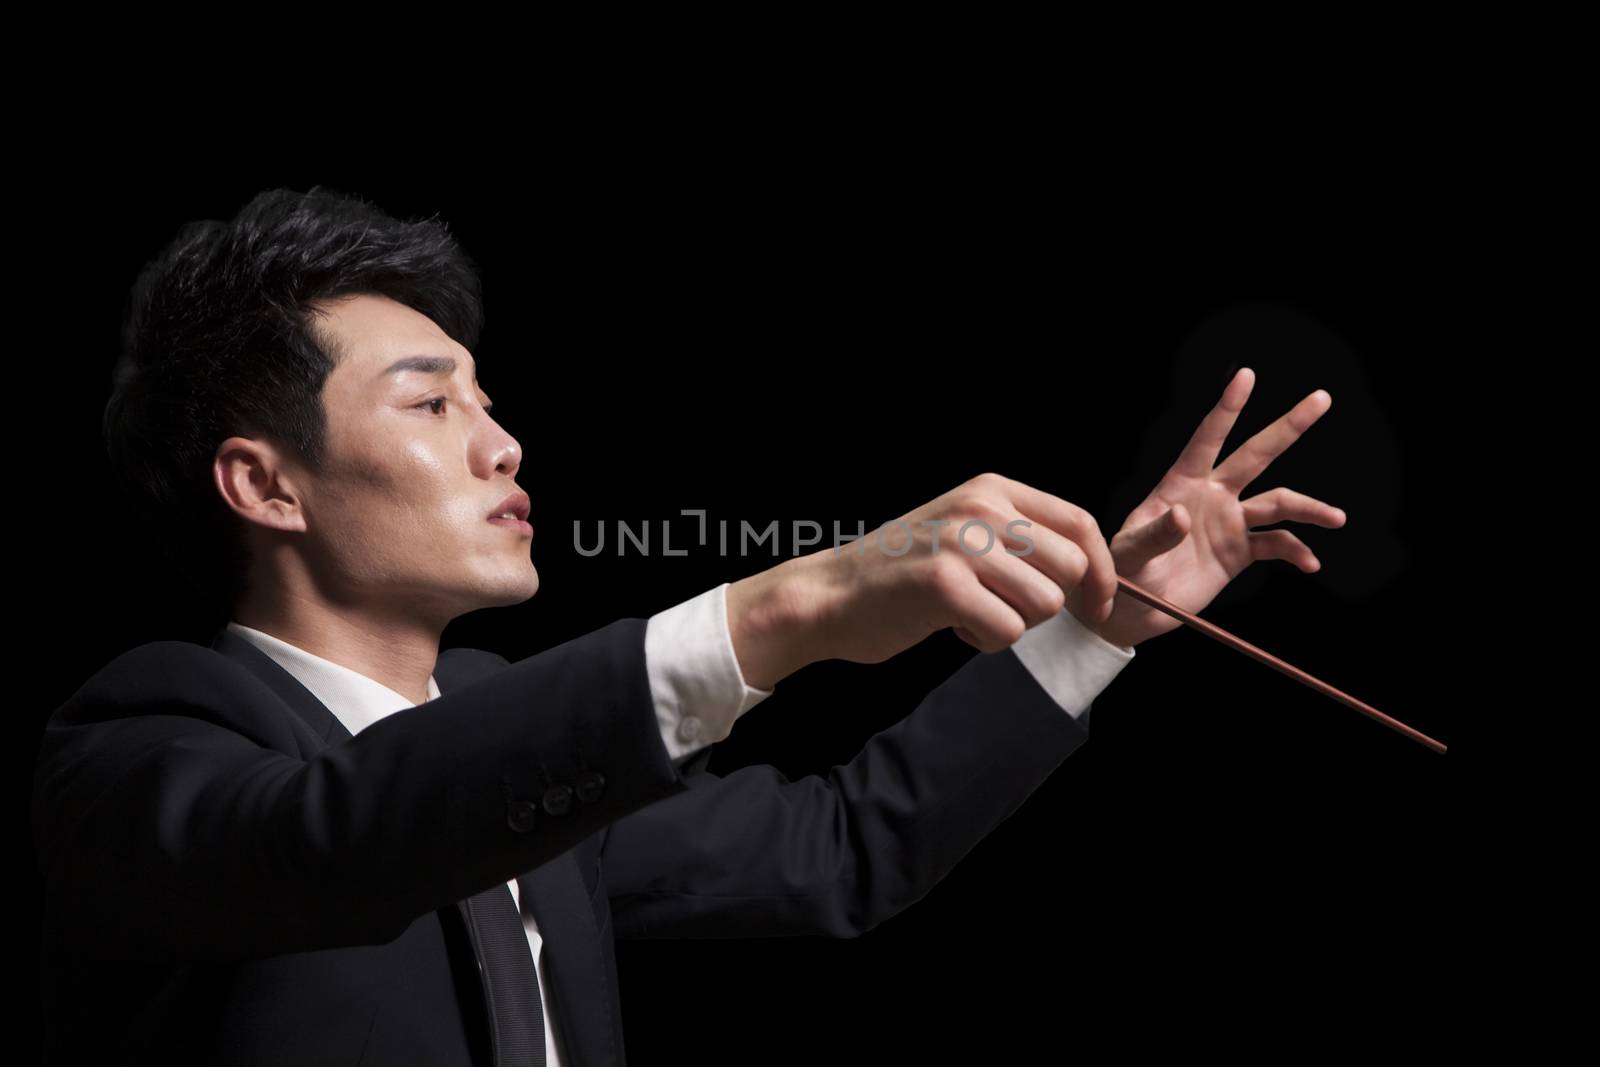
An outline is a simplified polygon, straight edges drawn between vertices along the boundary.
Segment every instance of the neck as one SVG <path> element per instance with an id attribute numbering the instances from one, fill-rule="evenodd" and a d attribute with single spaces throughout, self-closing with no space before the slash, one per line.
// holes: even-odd
<path id="1" fill-rule="evenodd" d="M 302 601 L 290 601 L 271 604 L 248 600 L 240 602 L 230 617 L 239 624 L 256 629 L 320 657 L 363 674 L 419 704 L 428 701 L 428 680 L 436 664 L 442 630 L 421 620 L 373 608 L 353 609 L 341 606 L 337 611 Z"/>

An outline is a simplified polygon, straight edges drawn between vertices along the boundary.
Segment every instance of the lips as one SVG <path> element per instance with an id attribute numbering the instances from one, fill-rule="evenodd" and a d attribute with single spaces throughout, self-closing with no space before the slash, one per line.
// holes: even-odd
<path id="1" fill-rule="evenodd" d="M 516 491 L 506 498 L 489 513 L 488 518 L 492 519 L 508 513 L 515 516 L 519 521 L 526 521 L 530 511 L 530 501 L 527 495 L 520 491 Z"/>

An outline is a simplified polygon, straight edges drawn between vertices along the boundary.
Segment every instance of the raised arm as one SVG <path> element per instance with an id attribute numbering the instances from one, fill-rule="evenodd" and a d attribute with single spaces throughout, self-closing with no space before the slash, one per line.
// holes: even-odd
<path id="1" fill-rule="evenodd" d="M 417 917 L 538 866 L 623 816 L 687 788 L 663 746 L 645 663 L 645 619 L 624 619 L 449 690 L 433 701 L 390 715 L 337 746 L 324 747 L 257 677 L 212 649 L 181 641 L 154 642 L 129 651 L 108 664 L 50 716 L 38 752 L 32 810 L 36 849 L 51 908 L 71 913 L 99 948 L 155 960 L 206 961 L 392 940 Z M 558 816 L 538 806 L 549 777 L 580 765 L 602 772 L 604 788 L 584 793 Z"/>
<path id="2" fill-rule="evenodd" d="M 1068 715 L 1009 648 L 975 655 L 926 696 L 909 716 L 871 737 L 857 757 L 822 774 L 791 781 L 770 765 L 744 767 L 724 776 L 705 770 L 711 750 L 699 752 L 682 766 L 689 789 L 616 821 L 606 830 L 600 868 L 618 937 L 681 937 L 858 936 L 921 898 L 1088 739 L 1087 716 Z M 1101 687 L 1128 661 L 1101 642 L 1095 667 Z"/>
<path id="3" fill-rule="evenodd" d="M 1114 645 L 1063 609 L 1000 649 L 975 656 L 927 696 L 907 718 L 872 737 L 855 759 L 824 774 L 790 782 L 773 766 L 746 767 L 722 777 L 708 772 L 709 749 L 696 752 L 681 764 L 689 789 L 611 824 L 603 837 L 600 873 L 618 937 L 751 937 L 797 935 L 857 936 L 920 898 L 1088 738 L 1088 704 L 1134 656 L 1133 650 Z M 870 658 L 939 619 L 976 619 L 972 630 L 981 632 L 987 606 L 971 604 L 976 594 L 938 569 L 899 564 L 889 577 L 858 569 L 842 579 L 826 552 L 781 565 L 726 588 L 727 622 L 708 612 L 715 597 L 700 597 L 670 612 L 704 624 L 671 628 L 700 637 L 681 643 L 682 662 L 702 664 L 692 675 L 713 684 L 680 686 L 679 708 L 703 707 L 712 721 L 726 722 L 744 712 L 752 674 L 770 686 L 830 643 L 813 629 L 815 604 L 846 599 L 835 587 L 850 579 L 867 583 L 862 597 L 828 612 L 850 631 L 833 646 L 850 658 Z M 919 581 L 955 590 L 967 602 L 957 608 L 938 604 L 939 589 L 918 589 Z M 875 619 L 889 618 L 889 635 L 874 632 Z M 651 669 L 677 673 L 666 663 Z M 897 623 L 897 611 L 914 615 Z"/>

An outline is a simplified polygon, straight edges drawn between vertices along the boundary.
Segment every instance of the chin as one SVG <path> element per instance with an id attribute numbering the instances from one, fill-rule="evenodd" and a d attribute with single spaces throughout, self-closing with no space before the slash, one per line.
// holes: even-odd
<path id="1" fill-rule="evenodd" d="M 522 603 L 534 596 L 540 586 L 539 576 L 531 561 L 527 560 L 513 568 L 481 569 L 472 574 L 463 576 L 458 592 L 462 599 L 476 605 L 465 610 L 510 606 Z"/>
<path id="2" fill-rule="evenodd" d="M 523 602 L 534 596 L 539 587 L 539 577 L 530 565 L 527 574 L 504 584 L 500 591 L 500 604 L 514 604 Z"/>

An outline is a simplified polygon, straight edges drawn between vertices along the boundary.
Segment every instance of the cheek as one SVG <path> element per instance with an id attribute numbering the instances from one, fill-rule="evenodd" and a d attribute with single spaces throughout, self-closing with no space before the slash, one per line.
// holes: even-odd
<path id="1" fill-rule="evenodd" d="M 364 506 L 353 498 L 346 502 L 339 517 L 337 535 L 330 540 L 332 550 L 345 561 L 352 570 L 382 569 L 386 561 L 404 556 L 402 546 L 412 539 L 404 524 L 397 523 L 394 516 L 384 508 L 372 505 Z"/>
<path id="2" fill-rule="evenodd" d="M 412 569 L 415 560 L 459 556 L 465 547 L 485 534 L 492 493 L 481 487 L 477 493 L 452 474 L 438 455 L 414 441 L 393 440 L 386 445 L 373 440 L 357 453 L 346 452 L 337 474 L 329 483 L 330 507 L 336 509 L 339 534 L 333 549 L 353 569 L 373 571 Z"/>
<path id="3" fill-rule="evenodd" d="M 383 472 L 374 471 L 366 476 L 351 479 L 338 495 L 333 524 L 336 533 L 329 538 L 331 550 L 348 561 L 352 569 L 379 569 L 390 563 L 414 557 L 440 541 L 440 516 L 438 502 L 419 492 L 417 483 L 381 476 Z"/>
<path id="4" fill-rule="evenodd" d="M 427 581 L 450 567 L 449 561 L 468 558 L 459 532 L 449 529 L 437 511 L 394 500 L 365 507 L 353 506 L 344 512 L 337 542 L 329 547 L 337 559 L 336 568 L 357 584 L 385 587 L 404 587 Z"/>

